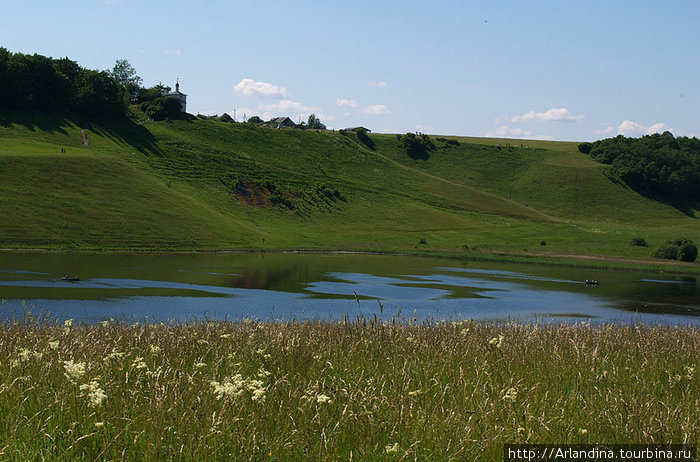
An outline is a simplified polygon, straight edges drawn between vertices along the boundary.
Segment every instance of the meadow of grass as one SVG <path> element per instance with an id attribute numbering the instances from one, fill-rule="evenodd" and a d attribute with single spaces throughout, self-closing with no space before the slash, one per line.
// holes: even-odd
<path id="1" fill-rule="evenodd" d="M 413 160 L 398 148 L 395 135 L 370 135 L 374 147 L 370 150 L 351 133 L 264 129 L 251 126 L 196 119 L 165 122 L 125 122 L 100 125 L 89 121 L 44 114 L 19 114 L 0 119 L 0 215 L 0 248 L 171 250 L 264 249 L 385 251 L 390 252 L 461 252 L 464 246 L 486 252 L 546 256 L 589 255 L 648 260 L 653 248 L 667 240 L 683 236 L 700 242 L 696 204 L 668 204 L 643 195 L 605 176 L 608 169 L 578 152 L 575 143 L 454 137 L 460 145 L 441 145 L 426 160 Z M 239 182 L 273 185 L 283 204 L 255 206 L 239 201 L 232 192 Z M 339 198 L 318 193 L 320 184 L 339 192 Z M 643 237 L 650 248 L 630 245 L 632 237 Z M 81 128 L 87 130 L 89 147 L 82 145 Z"/>
<path id="2" fill-rule="evenodd" d="M 700 333 L 696 327 L 484 324 L 471 322 L 426 324 L 370 321 L 264 323 L 255 321 L 133 325 L 108 321 L 95 325 L 60 325 L 29 319 L 3 322 L 0 334 L 0 459 L 10 460 L 501 460 L 503 443 L 697 443 L 700 439 Z"/>

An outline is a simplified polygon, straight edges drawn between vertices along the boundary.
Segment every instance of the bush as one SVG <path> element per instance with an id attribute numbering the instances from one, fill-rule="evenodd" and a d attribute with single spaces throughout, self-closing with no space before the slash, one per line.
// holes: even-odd
<path id="1" fill-rule="evenodd" d="M 143 103 L 146 105 L 145 110 L 146 114 L 154 121 L 159 121 L 167 119 L 177 119 L 182 117 L 181 105 L 177 99 L 169 97 L 163 97 L 155 99 L 149 103 Z"/>
<path id="2" fill-rule="evenodd" d="M 658 247 L 652 254 L 653 258 L 674 260 L 678 260 L 678 255 L 679 247 L 670 243 L 666 243 Z"/>
<path id="3" fill-rule="evenodd" d="M 648 244 L 644 238 L 640 237 L 633 237 L 631 241 L 631 245 L 635 246 L 648 247 Z"/>
<path id="4" fill-rule="evenodd" d="M 583 142 L 578 145 L 578 149 L 581 153 L 585 154 L 589 154 L 591 151 L 593 144 L 588 142 Z"/>
<path id="5" fill-rule="evenodd" d="M 405 151 L 412 159 L 417 160 L 419 159 L 426 160 L 430 157 L 430 152 L 435 150 L 435 146 L 427 134 L 418 134 L 418 135 L 409 132 L 404 135 L 397 134 L 397 139 L 399 143 L 399 147 Z"/>
<path id="6" fill-rule="evenodd" d="M 425 238 L 421 238 L 419 241 L 419 244 L 424 245 L 428 244 L 427 243 L 427 240 Z"/>
<path id="7" fill-rule="evenodd" d="M 362 127 L 358 127 L 355 131 L 359 141 L 361 142 L 370 149 L 374 150 L 375 146 L 373 141 L 369 138 L 367 130 Z"/>
<path id="8" fill-rule="evenodd" d="M 545 246 L 547 245 L 546 241 L 542 240 L 540 243 L 541 246 Z"/>
<path id="9" fill-rule="evenodd" d="M 678 260 L 686 262 L 694 262 L 696 259 L 698 254 L 698 250 L 695 244 L 691 242 L 687 242 L 678 247 Z"/>

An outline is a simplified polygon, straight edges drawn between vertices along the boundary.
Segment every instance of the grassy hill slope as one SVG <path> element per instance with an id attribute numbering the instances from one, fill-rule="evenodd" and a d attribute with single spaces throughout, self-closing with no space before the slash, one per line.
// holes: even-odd
<path id="1" fill-rule="evenodd" d="M 653 247 L 670 238 L 685 236 L 700 242 L 697 204 L 669 205 L 644 196 L 606 177 L 607 168 L 577 152 L 575 143 L 459 138 L 459 147 L 440 143 L 426 160 L 413 160 L 400 150 L 394 135 L 371 135 L 372 150 L 360 142 L 353 133 L 277 130 L 205 120 L 135 123 L 131 122 L 105 126 L 47 115 L 0 118 L 0 246 L 13 248 L 160 249 L 324 249 L 463 252 L 464 245 L 482 250 L 515 253 L 596 255 L 647 258 L 652 250 L 629 245 L 631 237 L 642 236 Z M 85 130 L 89 145 L 84 147 L 81 128 Z"/>

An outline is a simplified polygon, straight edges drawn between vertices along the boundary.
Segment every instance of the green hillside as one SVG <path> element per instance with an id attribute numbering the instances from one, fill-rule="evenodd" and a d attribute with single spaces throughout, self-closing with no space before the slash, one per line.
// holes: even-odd
<path id="1" fill-rule="evenodd" d="M 48 115 L 14 116 L 0 120 L 0 248 L 156 249 L 287 249 L 463 252 L 469 250 L 546 255 L 590 255 L 647 259 L 656 245 L 681 235 L 700 242 L 697 202 L 670 205 L 642 195 L 605 175 L 609 168 L 576 151 L 576 143 L 450 137 L 460 145 L 438 141 L 427 159 L 412 160 L 399 146 L 395 135 L 370 135 L 373 149 L 360 142 L 355 134 L 326 131 L 278 130 L 200 119 L 103 125 Z M 636 236 L 645 238 L 650 247 L 634 247 L 629 242 Z M 88 147 L 83 146 L 82 128 L 86 132 Z"/>

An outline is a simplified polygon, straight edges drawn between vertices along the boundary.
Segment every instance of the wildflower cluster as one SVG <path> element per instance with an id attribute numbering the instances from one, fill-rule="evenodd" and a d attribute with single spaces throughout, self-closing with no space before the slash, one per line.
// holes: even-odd
<path id="1" fill-rule="evenodd" d="M 74 362 L 73 360 L 63 361 L 64 367 L 64 375 L 71 383 L 75 384 L 85 375 L 86 371 L 86 367 L 84 362 Z"/>
<path id="2" fill-rule="evenodd" d="M 500 349 L 502 347 L 503 339 L 504 341 L 504 336 L 502 335 L 500 335 L 497 337 L 492 338 L 489 342 L 490 345 L 495 346 L 495 347 Z"/>
<path id="3" fill-rule="evenodd" d="M 106 393 L 104 391 L 96 380 L 93 380 L 86 384 L 80 385 L 80 391 L 85 392 L 89 402 L 88 405 L 91 407 L 99 407 L 107 397 Z"/>
<path id="4" fill-rule="evenodd" d="M 240 396 L 247 391 L 251 394 L 251 400 L 259 402 L 264 402 L 267 389 L 263 381 L 256 379 L 245 378 L 240 374 L 235 374 L 233 377 L 224 379 L 222 383 L 215 381 L 211 381 L 210 384 L 217 399 L 227 398 L 231 399 Z"/>

